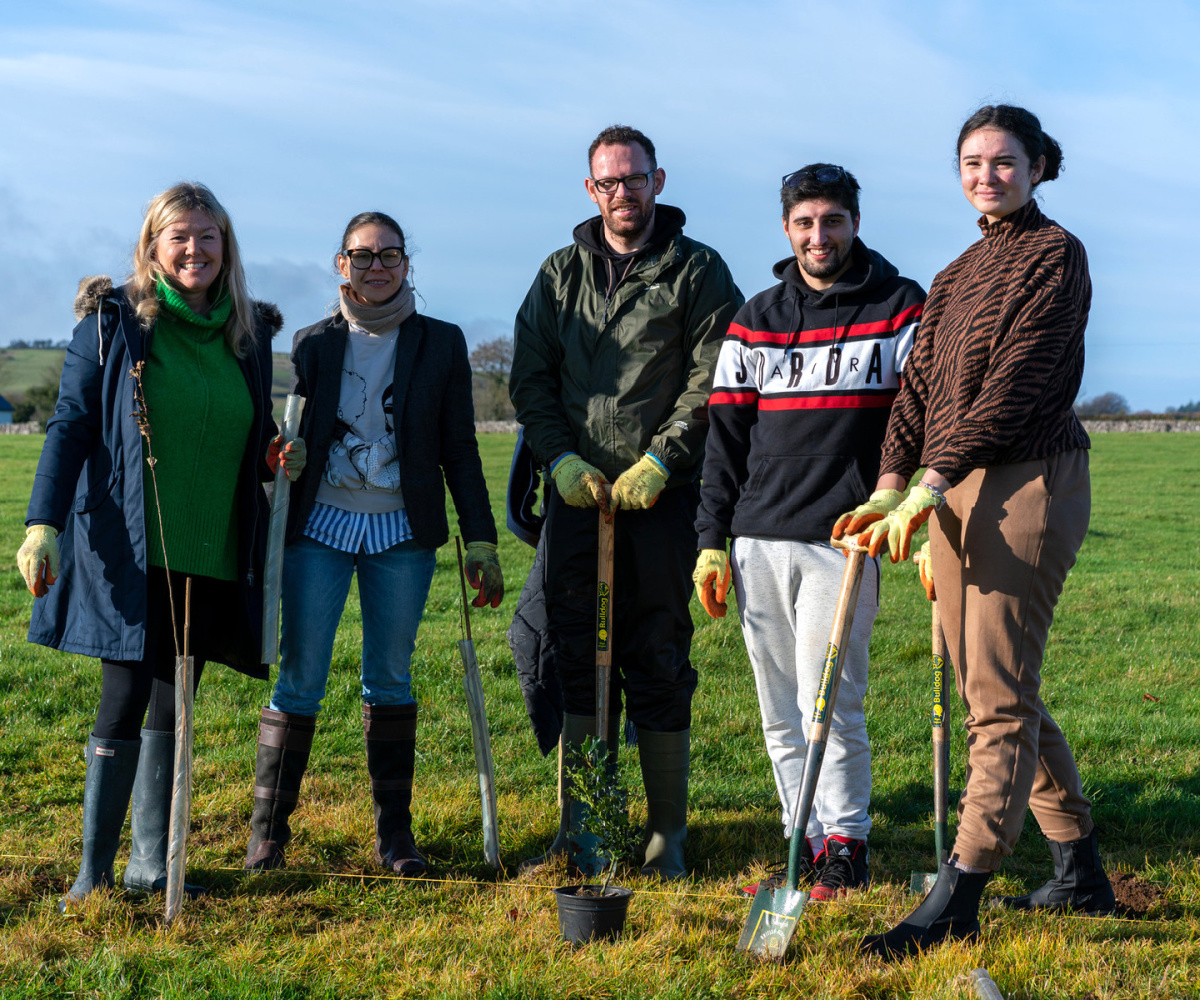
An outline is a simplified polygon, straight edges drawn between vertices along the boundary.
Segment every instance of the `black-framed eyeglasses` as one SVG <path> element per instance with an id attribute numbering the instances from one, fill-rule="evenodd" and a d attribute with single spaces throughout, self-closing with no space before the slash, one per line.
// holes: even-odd
<path id="1" fill-rule="evenodd" d="M 814 180 L 821 183 L 847 182 L 848 178 L 845 170 L 840 166 L 826 166 L 817 169 L 805 168 L 791 172 L 782 178 L 782 187 L 795 187 L 808 180 Z"/>
<path id="2" fill-rule="evenodd" d="M 384 268 L 393 269 L 399 266 L 405 257 L 404 249 L 400 247 L 389 247 L 376 252 L 363 248 L 357 248 L 346 251 L 342 254 L 348 258 L 352 267 L 358 270 L 369 270 L 377 257 Z"/>
<path id="3" fill-rule="evenodd" d="M 619 185 L 624 184 L 627 189 L 633 191 L 647 187 L 655 171 L 631 174 L 620 178 L 613 177 L 593 179 L 594 186 L 601 192 L 607 194 L 615 193 Z"/>

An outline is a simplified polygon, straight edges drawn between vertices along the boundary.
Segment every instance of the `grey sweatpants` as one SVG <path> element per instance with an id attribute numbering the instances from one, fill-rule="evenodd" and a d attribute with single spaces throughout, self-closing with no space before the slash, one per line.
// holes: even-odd
<path id="1" fill-rule="evenodd" d="M 746 646 L 755 677 L 765 740 L 780 798 L 785 836 L 789 833 L 803 774 L 807 730 L 814 708 L 846 561 L 842 554 L 825 543 L 738 538 L 733 540 L 731 566 Z M 815 844 L 830 834 L 865 840 L 872 824 L 868 812 L 871 789 L 870 754 L 863 707 L 868 675 L 868 643 L 878 608 L 879 560 L 867 561 L 832 721 L 832 726 L 806 836 Z"/>

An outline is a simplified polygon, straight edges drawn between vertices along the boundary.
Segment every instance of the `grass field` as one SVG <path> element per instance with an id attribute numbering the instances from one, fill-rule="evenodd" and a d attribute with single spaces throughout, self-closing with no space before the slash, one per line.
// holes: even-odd
<path id="1" fill-rule="evenodd" d="M 1061 601 L 1044 668 L 1046 700 L 1072 743 L 1094 805 L 1106 864 L 1152 898 L 1144 913 L 1127 919 L 1054 918 L 987 911 L 979 944 L 948 946 L 892 968 L 856 957 L 858 936 L 890 926 L 913 906 L 905 891 L 910 871 L 932 867 L 928 716 L 928 608 L 910 565 L 886 566 L 882 605 L 873 640 L 868 719 L 875 754 L 871 890 L 805 913 L 785 964 L 760 964 L 734 951 L 749 902 L 735 890 L 784 853 L 751 678 L 735 616 L 710 622 L 697 607 L 694 658 L 702 677 L 694 715 L 689 883 L 662 887 L 629 872 L 618 879 L 636 890 L 624 939 L 574 950 L 559 942 L 551 887 L 570 881 L 564 870 L 517 875 L 516 862 L 543 849 L 557 824 L 552 762 L 537 754 L 503 633 L 533 553 L 502 530 L 500 550 L 510 591 L 500 610 L 475 612 L 473 624 L 493 731 L 504 873 L 497 877 L 483 864 L 477 786 L 456 641 L 459 637 L 453 545 L 443 549 L 418 644 L 415 687 L 422 706 L 415 804 L 417 836 L 432 860 L 430 881 L 410 883 L 376 876 L 370 864 L 371 826 L 356 677 L 361 630 L 354 593 L 339 632 L 334 667 L 285 871 L 248 877 L 240 872 L 251 802 L 256 721 L 268 687 L 216 666 L 207 672 L 198 700 L 196 788 L 190 876 L 213 889 L 164 930 L 159 900 L 100 893 L 69 918 L 54 909 L 78 868 L 83 755 L 100 688 L 96 662 L 26 644 L 29 601 L 14 564 L 41 437 L 0 437 L 0 994 L 8 998 L 210 996 L 302 998 L 413 997 L 754 997 L 775 995 L 862 1000 L 966 997 L 965 973 L 985 965 L 1010 1000 L 1200 997 L 1200 657 L 1196 650 L 1200 567 L 1192 540 L 1200 530 L 1200 442 L 1191 435 L 1098 435 L 1092 457 L 1094 508 L 1090 533 Z M 1049 872 L 1049 855 L 1031 817 L 1015 853 L 988 891 L 1010 892 L 1037 885 Z M 483 436 L 482 448 L 498 523 L 512 437 Z M 961 787 L 966 739 L 955 732 L 952 796 Z M 621 761 L 639 802 L 637 762 L 624 750 Z"/>

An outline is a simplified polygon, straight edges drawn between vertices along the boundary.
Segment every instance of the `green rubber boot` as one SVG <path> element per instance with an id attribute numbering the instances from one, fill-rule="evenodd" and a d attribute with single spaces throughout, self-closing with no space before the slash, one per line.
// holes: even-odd
<path id="1" fill-rule="evenodd" d="M 74 883 L 58 905 L 59 912 L 65 912 L 71 904 L 79 902 L 92 890 L 114 886 L 113 865 L 137 769 L 141 741 L 100 739 L 90 735 L 87 747 L 87 761 L 83 805 L 83 846 L 80 870 Z"/>
<path id="2" fill-rule="evenodd" d="M 642 875 L 657 875 L 666 880 L 682 879 L 688 876 L 684 855 L 684 847 L 687 835 L 687 803 L 690 760 L 690 729 L 674 732 L 656 732 L 639 728 L 640 761 L 647 800 L 647 840 L 644 865 L 641 869 Z"/>

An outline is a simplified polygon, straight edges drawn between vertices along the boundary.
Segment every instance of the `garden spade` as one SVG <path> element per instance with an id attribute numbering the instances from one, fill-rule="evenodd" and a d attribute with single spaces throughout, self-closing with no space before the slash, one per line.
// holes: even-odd
<path id="1" fill-rule="evenodd" d="M 852 627 L 866 559 L 866 548 L 849 538 L 831 541 L 835 547 L 846 550 L 847 559 L 809 733 L 802 781 L 792 819 L 786 884 L 779 889 L 759 888 L 737 945 L 738 949 L 769 958 L 781 960 L 810 894 L 798 889 L 800 850 L 807 829 L 831 723 L 843 666 L 843 655 Z"/>
<path id="2" fill-rule="evenodd" d="M 611 488 L 605 484 L 604 488 L 609 501 L 608 511 L 599 508 L 596 623 L 596 740 L 606 741 L 608 732 L 612 657 L 612 592 L 614 572 L 615 528 L 614 522 L 615 510 L 611 505 Z M 609 749 L 606 745 L 601 753 L 607 753 Z"/>
<path id="3" fill-rule="evenodd" d="M 486 861 L 493 868 L 499 870 L 501 866 L 498 838 L 498 829 L 493 761 L 482 684 L 471 634 L 469 604 L 467 597 L 465 573 L 460 539 L 456 537 L 463 607 L 464 638 L 458 644 L 464 667 L 463 682 L 472 729 L 473 744 L 481 795 L 484 851 Z"/>
<path id="4" fill-rule="evenodd" d="M 274 664 L 278 658 L 280 597 L 284 540 L 287 526 L 290 495 L 290 483 L 281 460 L 275 478 L 268 532 L 267 548 L 263 584 L 263 602 L 262 663 Z M 305 398 L 290 393 L 286 398 L 281 433 L 282 447 L 286 447 L 298 434 Z"/>
<path id="5" fill-rule="evenodd" d="M 193 752 L 194 662 L 190 649 L 191 576 L 186 578 L 182 655 L 177 655 L 175 661 L 175 744 L 174 773 L 168 833 L 167 876 L 165 895 L 165 922 L 169 925 L 180 912 L 185 891 L 186 843 L 190 822 Z"/>
<path id="6" fill-rule="evenodd" d="M 947 860 L 948 805 L 949 793 L 949 745 L 946 722 L 945 669 L 947 658 L 947 645 L 941 625 L 938 603 L 935 599 L 932 603 L 932 745 L 933 753 L 935 850 L 939 867 Z M 938 878 L 936 873 L 912 872 L 910 878 L 910 893 L 926 895 Z"/>

